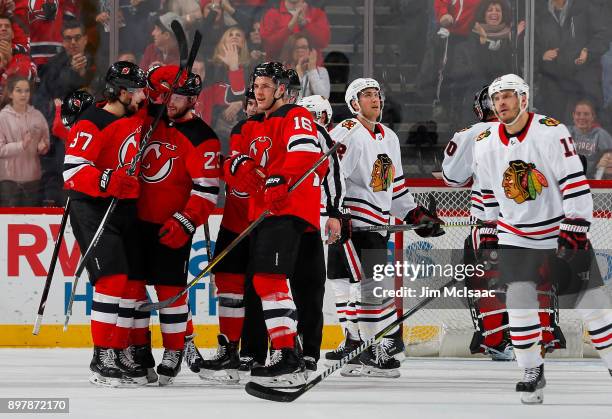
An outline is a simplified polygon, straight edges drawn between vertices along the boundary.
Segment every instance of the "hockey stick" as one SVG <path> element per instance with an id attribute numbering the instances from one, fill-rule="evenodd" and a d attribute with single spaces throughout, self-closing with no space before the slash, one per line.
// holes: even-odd
<path id="1" fill-rule="evenodd" d="M 401 224 L 399 225 L 389 225 L 371 226 L 355 227 L 351 230 L 354 232 L 370 232 L 387 231 L 392 233 L 397 232 L 409 231 L 416 230 L 422 228 L 427 228 L 431 226 L 428 224 L 422 224 L 418 225 L 410 224 Z M 444 228 L 469 227 L 476 227 L 481 225 L 479 223 L 461 222 L 444 222 L 446 223 L 440 226 Z"/>
<path id="2" fill-rule="evenodd" d="M 251 381 L 246 384 L 245 389 L 248 394 L 263 399 L 278 402 L 292 402 L 308 391 L 363 352 L 390 332 L 391 330 L 400 325 L 408 318 L 437 297 L 434 294 L 422 300 L 396 320 L 380 331 L 373 337 L 364 342 L 340 360 L 335 364 L 328 368 L 312 380 L 304 385 L 296 391 L 284 391 L 269 387 L 264 386 Z M 439 292 L 452 285 L 456 280 L 453 278 L 439 288 Z"/>
<path id="3" fill-rule="evenodd" d="M 38 335 L 42 321 L 43 316 L 55 268 L 58 257 L 60 247 L 62 242 L 71 204 L 70 198 L 68 196 L 64 209 L 57 238 L 56 239 L 46 280 L 39 305 L 37 315 L 32 333 L 34 335 Z"/>
<path id="4" fill-rule="evenodd" d="M 147 311 L 158 310 L 169 306 L 175 302 L 184 295 L 217 264 L 236 246 L 260 224 L 267 216 L 271 214 L 271 210 L 266 210 L 255 220 L 237 237 L 211 261 L 207 265 L 204 269 L 177 294 L 174 296 L 162 301 L 147 303 L 140 305 L 136 310 Z M 343 137 L 338 140 L 332 147 L 317 160 L 311 168 L 307 171 L 288 189 L 288 194 L 294 190 L 327 159 L 333 154 L 344 141 L 351 134 L 355 127 L 353 127 L 346 132 Z"/>
<path id="5" fill-rule="evenodd" d="M 203 224 L 205 240 L 207 259 L 209 264 L 212 259 L 212 251 L 211 246 L 210 231 L 208 222 Z M 215 284 L 214 279 L 214 275 L 211 271 L 209 278 L 209 285 L 211 288 L 212 295 L 216 295 Z"/>
<path id="6" fill-rule="evenodd" d="M 171 22 L 171 27 L 177 40 L 179 47 L 180 57 L 179 70 L 171 86 L 171 90 L 164 99 L 164 101 L 157 114 L 140 143 L 138 151 L 131 161 L 126 174 L 132 175 L 136 172 L 137 166 L 144 152 L 146 146 L 151 136 L 161 119 L 174 90 L 177 88 L 180 78 L 184 70 L 189 72 L 197 54 L 201 41 L 201 35 L 199 31 L 195 33 L 191 51 L 188 52 L 187 40 L 181 24 L 175 20 Z M 68 323 L 71 316 L 76 290 L 80 277 L 85 269 L 86 263 L 91 256 L 93 248 L 96 247 L 108 221 L 118 202 L 118 200 L 115 196 L 111 201 L 108 208 L 101 221 L 86 251 L 83 255 L 77 268 L 64 323 L 63 331 L 67 330 Z"/>

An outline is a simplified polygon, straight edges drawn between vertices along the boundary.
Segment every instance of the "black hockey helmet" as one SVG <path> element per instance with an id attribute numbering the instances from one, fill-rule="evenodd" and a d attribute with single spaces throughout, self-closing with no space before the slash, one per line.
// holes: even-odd
<path id="1" fill-rule="evenodd" d="M 188 77 L 184 83 L 173 92 L 178 95 L 187 96 L 198 96 L 202 89 L 202 81 L 200 76 L 194 73 L 189 73 Z"/>
<path id="2" fill-rule="evenodd" d="M 94 97 L 86 91 L 82 90 L 76 90 L 66 96 L 63 101 L 61 106 L 60 113 L 62 123 L 67 127 L 73 125 L 85 109 L 94 103 Z"/>
<path id="3" fill-rule="evenodd" d="M 489 96 L 488 91 L 489 86 L 487 85 L 480 90 L 476 93 L 474 99 L 473 110 L 479 121 L 485 122 L 496 116 L 495 115 L 493 108 L 492 102 Z"/>
<path id="4" fill-rule="evenodd" d="M 146 85 L 146 75 L 144 71 L 134 63 L 123 61 L 118 61 L 111 65 L 111 66 L 108 70 L 105 78 L 107 91 L 117 95 L 119 94 L 119 88 L 144 88 Z"/>
<path id="5" fill-rule="evenodd" d="M 257 65 L 254 69 L 251 78 L 250 86 L 253 87 L 255 79 L 258 77 L 267 77 L 272 78 L 274 82 L 278 85 L 283 84 L 289 87 L 290 81 L 287 72 L 284 67 L 280 62 L 265 62 Z"/>

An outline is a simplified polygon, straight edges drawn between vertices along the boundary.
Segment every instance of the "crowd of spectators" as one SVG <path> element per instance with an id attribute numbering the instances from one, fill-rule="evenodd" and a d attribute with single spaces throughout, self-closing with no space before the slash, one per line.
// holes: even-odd
<path id="1" fill-rule="evenodd" d="M 138 63 L 145 71 L 155 64 L 178 64 L 178 48 L 170 27 L 172 20 L 180 20 L 191 38 L 196 29 L 202 32 L 204 41 L 192 70 L 201 76 L 204 86 L 195 110 L 219 135 L 225 147 L 230 130 L 243 115 L 244 96 L 252 67 L 262 61 L 277 60 L 296 70 L 301 79 L 301 96 L 317 94 L 341 104 L 343 95 L 336 86 L 350 82 L 345 67 L 360 65 L 363 60 L 357 48 L 351 58 L 329 48 L 335 33 L 325 8 L 336 3 L 322 0 L 118 0 L 119 59 Z M 0 179 L 0 205 L 62 205 L 65 200 L 62 185 L 63 141 L 50 132 L 59 100 L 75 89 L 86 89 L 96 96 L 102 91 L 104 74 L 109 65 L 110 35 L 112 16 L 110 0 L 0 0 Z M 392 15 L 389 20 L 397 25 L 396 39 L 378 41 L 401 43 L 396 57 L 415 65 L 418 73 L 408 76 L 400 73 L 400 79 L 416 85 L 413 101 L 432 105 L 434 120 L 456 129 L 469 123 L 473 93 L 495 77 L 508 72 L 523 72 L 523 38 L 526 32 L 524 1 L 508 0 L 382 0 L 374 6 L 390 5 L 395 12 L 420 14 L 418 19 Z M 534 67 L 535 81 L 533 88 L 536 109 L 571 125 L 579 151 L 589 156 L 589 176 L 608 176 L 607 161 L 612 163 L 610 131 L 612 120 L 612 1 L 601 0 L 546 0 L 536 1 Z M 386 118 L 393 111 L 395 120 L 414 121 L 410 114 L 401 115 L 406 100 L 391 81 L 380 80 L 388 91 L 389 105 Z M 406 33 L 412 37 L 417 27 L 426 42 L 407 42 Z M 431 22 L 403 29 L 401 21 Z"/>

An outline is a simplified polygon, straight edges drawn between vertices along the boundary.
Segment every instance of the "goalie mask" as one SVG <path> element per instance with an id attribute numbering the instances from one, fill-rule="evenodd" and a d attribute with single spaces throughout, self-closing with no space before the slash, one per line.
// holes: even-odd
<path id="1" fill-rule="evenodd" d="M 382 118 L 382 113 L 384 106 L 385 97 L 378 82 L 371 78 L 359 78 L 350 83 L 350 84 L 347 88 L 345 95 L 345 101 L 353 115 L 361 115 L 361 110 L 359 104 L 359 96 L 361 92 L 367 89 L 372 88 L 376 89 L 379 93 L 379 97 L 381 102 L 381 106 L 379 120 Z M 369 122 L 375 123 L 373 120 Z"/>
<path id="2" fill-rule="evenodd" d="M 473 110 L 477 118 L 481 122 L 486 122 L 490 120 L 495 117 L 495 113 L 493 107 L 491 99 L 488 93 L 489 85 L 482 87 L 482 89 L 476 93 L 474 99 Z"/>
<path id="3" fill-rule="evenodd" d="M 324 115 L 325 114 L 326 119 L 324 123 L 325 126 L 329 125 L 332 120 L 332 109 L 331 105 L 327 99 L 322 96 L 318 95 L 313 95 L 306 97 L 302 98 L 298 103 L 298 105 L 302 106 L 308 110 L 314 117 L 316 122 L 319 122 Z"/>
<path id="4" fill-rule="evenodd" d="M 514 74 L 507 74 L 494 80 L 489 87 L 488 92 L 492 102 L 496 94 L 506 90 L 514 91 L 519 99 L 520 110 L 516 118 L 510 123 L 502 123 L 509 126 L 517 122 L 523 113 L 527 110 L 529 102 L 529 85 L 520 77 Z M 493 102 L 493 110 L 496 116 L 499 118 L 496 110 Z M 521 96 L 525 96 L 525 105 L 522 104 Z"/>

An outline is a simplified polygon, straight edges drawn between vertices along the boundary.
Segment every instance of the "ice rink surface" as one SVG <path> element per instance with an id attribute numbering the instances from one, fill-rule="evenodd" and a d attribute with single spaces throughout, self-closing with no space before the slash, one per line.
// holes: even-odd
<path id="1" fill-rule="evenodd" d="M 95 387 L 88 382 L 88 365 L 92 355 L 90 349 L 0 349 L 0 397 L 70 397 L 70 417 L 116 419 L 130 418 L 169 419 L 270 419 L 333 418 L 344 419 L 365 418 L 372 419 L 405 418 L 486 419 L 609 418 L 612 414 L 612 378 L 599 360 L 549 360 L 546 365 L 547 385 L 542 406 L 521 406 L 518 394 L 514 392 L 514 385 L 522 375 L 515 363 L 502 363 L 485 360 L 410 358 L 402 362 L 402 375 L 399 379 L 345 378 L 336 374 L 328 378 L 293 403 L 283 404 L 256 399 L 244 392 L 243 386 L 217 386 L 206 384 L 184 366 L 174 386 L 161 388 L 153 384 L 143 388 L 112 389 Z M 0 414 L 0 419 L 7 417 L 27 418 L 37 415 Z M 43 414 L 44 418 L 69 417 L 65 414 Z M 153 353 L 159 362 L 161 351 L 157 350 Z M 318 370 L 325 368 L 321 362 Z"/>

